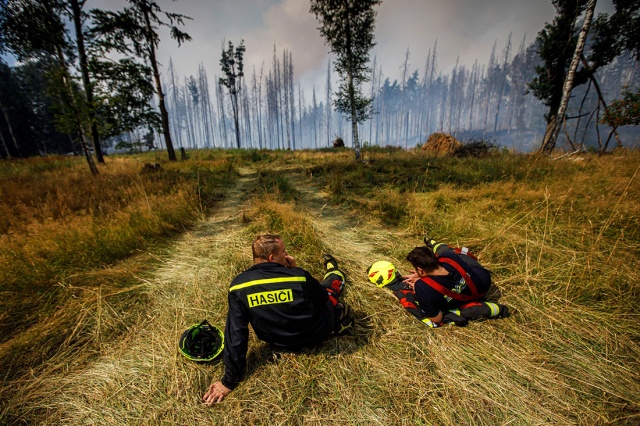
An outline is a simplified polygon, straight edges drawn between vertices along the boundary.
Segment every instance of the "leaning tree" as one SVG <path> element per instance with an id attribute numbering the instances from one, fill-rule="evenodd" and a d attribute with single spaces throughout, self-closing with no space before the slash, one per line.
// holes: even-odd
<path id="1" fill-rule="evenodd" d="M 596 2 L 595 0 L 551 0 L 557 12 L 552 23 L 546 23 L 536 39 L 537 52 L 542 64 L 536 67 L 536 76 L 529 84 L 530 91 L 548 107 L 548 112 L 545 116 L 547 128 L 540 150 L 549 154 L 555 147 L 555 138 L 572 89 L 589 81 L 594 83 L 599 96 L 599 102 L 607 108 L 595 78 L 595 74 L 598 69 L 608 64 L 625 51 L 632 51 L 638 60 L 640 49 L 640 11 L 640 0 L 613 0 L 615 11 L 613 15 L 600 14 L 594 20 L 590 38 L 583 51 L 581 45 L 586 41 L 586 35 Z"/>

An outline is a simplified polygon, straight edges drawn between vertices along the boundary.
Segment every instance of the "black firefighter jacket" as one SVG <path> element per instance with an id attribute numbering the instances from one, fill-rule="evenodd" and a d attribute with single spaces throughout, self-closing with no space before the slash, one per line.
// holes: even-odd
<path id="1" fill-rule="evenodd" d="M 224 352 L 224 361 L 226 369 L 222 382 L 228 389 L 234 389 L 242 378 L 246 364 L 249 331 L 247 326 L 251 324 L 258 339 L 269 343 L 277 347 L 295 349 L 312 346 L 322 343 L 331 333 L 330 305 L 326 289 L 303 268 L 289 268 L 270 261 L 254 265 L 236 277 L 231 283 L 228 294 L 228 312 L 225 329 Z"/>

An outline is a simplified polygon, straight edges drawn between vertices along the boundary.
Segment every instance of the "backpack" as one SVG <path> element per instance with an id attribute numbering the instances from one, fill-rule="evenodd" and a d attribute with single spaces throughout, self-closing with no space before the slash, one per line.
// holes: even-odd
<path id="1" fill-rule="evenodd" d="M 477 260 L 477 257 L 465 247 L 450 247 L 442 243 L 438 243 L 425 235 L 424 241 L 426 246 L 432 249 L 437 258 L 440 263 L 446 263 L 455 268 L 465 281 L 471 291 L 472 295 L 465 295 L 456 293 L 440 284 L 431 278 L 427 277 L 421 278 L 426 284 L 443 295 L 457 301 L 466 302 L 478 300 L 482 299 L 486 295 L 479 293 L 475 284 L 467 272 L 459 263 L 452 259 L 442 257 L 437 253 L 441 247 L 445 250 L 450 249 L 459 255 L 465 255 L 473 259 L 470 263 L 480 265 Z"/>

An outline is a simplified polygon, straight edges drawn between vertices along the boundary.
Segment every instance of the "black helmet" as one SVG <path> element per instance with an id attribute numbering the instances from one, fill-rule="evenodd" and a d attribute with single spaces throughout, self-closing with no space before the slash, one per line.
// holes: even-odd
<path id="1" fill-rule="evenodd" d="M 179 341 L 179 350 L 185 357 L 193 361 L 204 362 L 213 360 L 222 353 L 224 346 L 224 337 L 221 331 L 204 320 L 199 324 L 195 324 L 188 328 L 182 335 Z"/>

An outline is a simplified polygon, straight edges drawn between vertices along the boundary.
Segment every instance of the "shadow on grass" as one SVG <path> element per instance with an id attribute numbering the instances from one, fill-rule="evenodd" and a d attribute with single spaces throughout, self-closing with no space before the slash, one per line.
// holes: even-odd
<path id="1" fill-rule="evenodd" d="M 349 330 L 345 335 L 339 336 L 331 336 L 321 344 L 310 348 L 304 348 L 297 350 L 290 350 L 281 348 L 277 348 L 263 342 L 258 346 L 250 349 L 247 358 L 247 371 L 245 379 L 260 369 L 263 365 L 276 363 L 285 355 L 323 355 L 328 356 L 349 355 L 357 352 L 364 347 L 368 345 L 374 333 L 374 327 L 367 318 L 364 313 L 352 311 L 354 319 L 354 327 Z"/>

